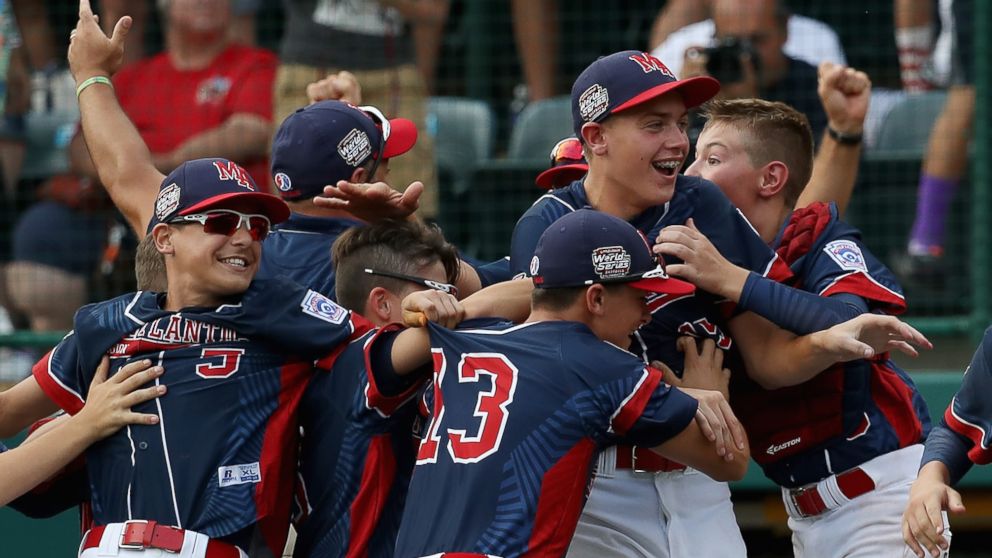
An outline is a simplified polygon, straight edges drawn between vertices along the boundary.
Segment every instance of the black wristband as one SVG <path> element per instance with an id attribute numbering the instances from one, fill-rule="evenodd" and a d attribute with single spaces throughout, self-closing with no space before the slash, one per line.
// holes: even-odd
<path id="1" fill-rule="evenodd" d="M 863 137 L 863 133 L 851 134 L 842 133 L 827 125 L 827 134 L 838 143 L 842 145 L 859 145 L 862 141 Z"/>

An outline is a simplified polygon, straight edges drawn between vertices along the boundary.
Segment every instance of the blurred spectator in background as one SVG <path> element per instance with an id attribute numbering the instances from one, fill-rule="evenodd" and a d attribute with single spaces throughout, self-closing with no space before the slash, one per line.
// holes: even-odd
<path id="1" fill-rule="evenodd" d="M 389 118 L 400 116 L 412 120 L 421 131 L 426 127 L 426 99 L 432 87 L 444 26 L 449 10 L 449 0 L 284 0 L 286 23 L 280 54 L 281 63 L 276 76 L 274 117 L 278 123 L 297 109 L 307 105 L 307 85 L 337 71 L 346 70 L 353 73 L 362 87 L 363 102 L 378 107 Z M 437 217 L 437 190 L 433 146 L 428 135 L 423 133 L 409 155 L 391 164 L 390 182 L 402 187 L 418 180 L 425 184 L 425 191 L 420 200 L 420 215 L 429 218 Z"/>
<path id="2" fill-rule="evenodd" d="M 600 56 L 632 48 L 644 42 L 648 29 L 648 18 L 657 12 L 657 0 L 625 0 L 621 2 L 602 2 L 595 0 L 574 0 L 564 3 L 554 0 L 511 0 L 511 11 L 514 39 L 525 83 L 514 91 L 515 101 L 521 105 L 559 95 L 568 94 L 573 80 L 590 62 Z"/>
<path id="3" fill-rule="evenodd" d="M 107 0 L 101 0 L 99 4 L 101 20 L 105 33 L 111 33 L 114 25 L 121 17 L 128 15 L 132 17 L 132 26 L 125 40 L 125 64 L 141 60 L 145 55 L 145 32 L 148 19 L 148 4 L 155 4 L 162 10 L 170 0 Z M 234 43 L 249 46 L 256 46 L 257 37 L 256 20 L 255 16 L 261 5 L 262 0 L 231 0 L 232 15 L 228 29 L 229 40 Z"/>
<path id="4" fill-rule="evenodd" d="M 272 87 L 277 61 L 272 52 L 235 44 L 230 41 L 231 7 L 230 0 L 168 0 L 158 2 L 165 24 L 165 52 L 126 67 L 113 78 L 119 100 L 148 145 L 161 172 L 170 173 L 181 161 L 208 156 L 229 158 L 243 165 L 261 185 L 270 183 L 266 155 L 271 134 Z M 7 281 L 11 296 L 36 331 L 71 329 L 73 312 L 88 299 L 87 280 L 100 262 L 110 227 L 117 243 L 125 232 L 120 224 L 109 225 L 106 214 L 96 210 L 105 202 L 83 137 L 78 133 L 69 146 L 73 175 L 58 177 L 49 184 L 50 198 L 33 206 L 21 217 L 14 234 L 14 261 L 10 266 Z"/>
<path id="5" fill-rule="evenodd" d="M 30 98 L 26 60 L 21 38 L 11 4 L 6 0 L 0 0 L 0 76 L 4 82 L 0 88 L 0 114 L 4 115 L 0 127 L 0 166 L 5 197 L 9 199 L 14 195 L 19 174 L 24 155 L 24 117 L 30 106 Z"/>
<path id="6" fill-rule="evenodd" d="M 272 131 L 272 88 L 277 60 L 273 53 L 261 49 L 233 43 L 228 33 L 232 20 L 232 2 L 228 0 L 160 0 L 165 27 L 165 52 L 127 66 L 113 78 L 118 99 L 151 151 L 160 171 L 168 174 L 182 161 L 204 157 L 223 157 L 241 164 L 260 185 L 270 183 L 267 153 Z M 77 135 L 71 146 L 73 168 L 80 175 L 97 178 L 81 136 Z"/>
<path id="7" fill-rule="evenodd" d="M 696 45 L 687 49 L 684 55 L 681 78 L 709 75 L 718 79 L 722 85 L 721 98 L 758 98 L 786 103 L 808 116 L 816 138 L 820 137 L 826 126 L 826 116 L 817 97 L 817 69 L 810 64 L 786 54 L 783 49 L 788 37 L 789 10 L 775 0 L 713 0 L 712 7 L 714 46 Z"/>
<path id="8" fill-rule="evenodd" d="M 10 0 L 20 30 L 31 80 L 31 110 L 35 112 L 57 112 L 76 111 L 74 92 L 74 83 L 65 64 L 65 49 L 67 41 L 57 41 L 49 11 L 55 14 L 74 13 L 77 3 L 68 1 Z"/>
<path id="9" fill-rule="evenodd" d="M 939 287 L 944 277 L 943 260 L 947 214 L 961 180 L 968 168 L 968 147 L 971 139 L 975 109 L 973 36 L 973 0 L 941 0 L 942 33 L 950 40 L 950 71 L 945 106 L 932 127 L 918 186 L 916 215 L 905 252 L 893 262 L 893 267 L 903 280 Z M 932 30 L 928 31 L 933 10 L 933 0 L 896 0 L 896 38 L 899 48 L 901 70 L 905 88 L 912 92 L 928 89 L 933 85 L 927 78 L 920 55 L 928 45 Z"/>
<path id="10" fill-rule="evenodd" d="M 711 14 L 713 0 L 670 0 L 659 13 L 653 25 L 649 46 L 653 55 L 664 61 L 674 74 L 681 76 L 683 59 L 688 48 L 701 46 L 716 47 L 717 41 L 714 35 L 714 24 Z M 790 14 L 787 23 L 787 39 L 782 49 L 787 56 L 801 60 L 815 66 L 825 61 L 846 66 L 846 59 L 837 33 L 828 25 L 820 21 L 797 14 Z"/>

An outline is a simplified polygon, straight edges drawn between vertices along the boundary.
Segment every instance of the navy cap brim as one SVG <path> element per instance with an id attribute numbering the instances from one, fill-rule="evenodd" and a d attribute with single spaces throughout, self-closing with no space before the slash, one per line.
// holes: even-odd
<path id="1" fill-rule="evenodd" d="M 539 174 L 535 180 L 536 185 L 545 189 L 549 189 L 569 183 L 580 178 L 588 172 L 588 164 L 584 163 L 574 163 L 572 164 L 565 164 L 548 169 Z"/>
<path id="2" fill-rule="evenodd" d="M 612 109 L 609 114 L 620 112 L 637 106 L 665 94 L 672 92 L 678 92 L 683 98 L 686 108 L 692 108 L 700 105 L 713 98 L 720 90 L 720 82 L 713 78 L 708 76 L 699 76 L 675 81 L 656 86 L 644 91 Z"/>
<path id="3" fill-rule="evenodd" d="M 261 192 L 250 192 L 246 191 L 228 193 L 215 196 L 206 199 L 179 212 L 178 215 L 189 215 L 211 209 L 229 209 L 259 213 L 268 217 L 272 224 L 281 223 L 290 217 L 290 210 L 286 203 L 277 196 Z"/>

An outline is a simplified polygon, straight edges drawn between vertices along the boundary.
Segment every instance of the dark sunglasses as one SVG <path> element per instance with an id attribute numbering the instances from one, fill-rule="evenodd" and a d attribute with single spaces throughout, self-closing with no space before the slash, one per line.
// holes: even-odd
<path id="1" fill-rule="evenodd" d="M 550 166 L 554 167 L 566 164 L 571 164 L 585 162 L 581 142 L 575 138 L 567 138 L 558 142 L 551 151 L 550 158 Z"/>
<path id="2" fill-rule="evenodd" d="M 374 270 L 367 267 L 364 272 L 371 275 L 375 275 L 393 278 L 407 281 L 421 285 L 431 289 L 450 294 L 457 297 L 458 295 L 458 290 L 456 286 L 451 284 L 435 281 L 419 277 L 391 272 Z"/>
<path id="3" fill-rule="evenodd" d="M 181 215 L 170 221 L 170 224 L 195 222 L 202 225 L 204 232 L 211 234 L 218 234 L 226 236 L 233 236 L 243 224 L 247 224 L 247 229 L 253 241 L 263 241 L 267 236 L 271 227 L 271 223 L 268 217 L 258 214 L 246 214 L 231 210 L 212 210 L 201 214 Z"/>

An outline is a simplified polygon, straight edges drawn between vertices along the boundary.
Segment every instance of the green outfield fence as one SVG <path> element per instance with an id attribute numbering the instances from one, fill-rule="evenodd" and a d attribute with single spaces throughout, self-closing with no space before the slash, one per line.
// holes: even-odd
<path id="1" fill-rule="evenodd" d="M 556 141 L 572 133 L 567 94 L 577 73 L 596 56 L 623 49 L 646 48 L 653 18 L 665 6 L 665 0 L 570 0 L 451 0 L 441 39 L 434 80 L 421 133 L 433 139 L 437 181 L 427 187 L 436 189 L 439 209 L 434 218 L 465 254 L 487 262 L 507 255 L 515 221 L 543 192 L 534 185 L 534 177 L 548 166 L 547 155 Z M 29 365 L 14 367 L 13 362 L 29 363 L 58 342 L 68 327 L 46 328 L 31 320 L 30 308 L 60 309 L 71 312 L 71 281 L 82 281 L 84 294 L 79 302 L 102 300 L 134 289 L 132 266 L 134 239 L 96 185 L 73 180 L 66 151 L 78 120 L 71 80 L 64 71 L 65 38 L 75 22 L 76 3 L 69 0 L 21 3 L 48 12 L 22 14 L 48 24 L 52 43 L 50 60 L 31 58 L 25 132 L 15 138 L 0 126 L 0 171 L 6 145 L 20 143 L 27 150 L 16 183 L 0 190 L 0 260 L 6 273 L 0 276 L 0 304 L 9 320 L 0 315 L 0 385 L 27 375 Z M 930 126 L 943 105 L 943 90 L 912 96 L 902 94 L 894 39 L 893 0 L 782 0 L 795 13 L 820 20 L 834 29 L 850 65 L 868 72 L 875 87 L 866 146 L 847 219 L 863 230 L 868 247 L 890 265 L 904 248 L 916 206 L 916 190 Z M 972 49 L 977 100 L 968 172 L 951 207 L 943 269 L 938 281 L 904 280 L 909 308 L 905 318 L 941 345 L 953 338 L 962 349 L 933 358 L 913 372 L 936 414 L 947 405 L 973 348 L 992 319 L 992 106 L 992 43 L 992 2 L 974 1 Z M 515 32 L 525 27 L 511 15 L 513 5 L 539 5 L 557 15 L 558 46 L 541 54 L 553 62 L 552 91 L 548 99 L 531 100 Z M 1 555 L 61 556 L 71 553 L 75 534 L 72 513 L 48 522 L 22 521 L 10 510 L 0 510 L 0 536 L 7 545 Z M 282 1 L 264 0 L 255 16 L 257 44 L 278 52 L 286 18 Z M 57 221 L 47 213 L 29 229 L 23 224 L 41 199 L 56 205 L 62 234 L 56 241 L 37 239 Z M 43 266 L 70 268 L 70 273 L 40 271 L 26 277 L 11 273 L 26 250 L 42 255 Z M 143 44 L 147 54 L 158 52 L 164 44 L 159 14 L 150 8 Z M 754 467 L 736 490 L 766 492 L 773 489 Z M 992 489 L 992 473 L 980 467 L 967 477 L 967 487 Z M 23 43 L 35 47 L 42 36 L 35 27 Z M 0 80 L 9 53 L 0 40 Z M 394 82 L 392 93 L 401 97 L 409 93 Z M 0 22 L 9 6 L 9 0 L 0 0 Z M 8 86 L 8 114 L 17 102 Z M 401 55 L 389 41 L 387 58 Z M 361 61 L 368 53 L 359 47 L 353 59 Z M 380 107 L 393 117 L 395 104 Z"/>

